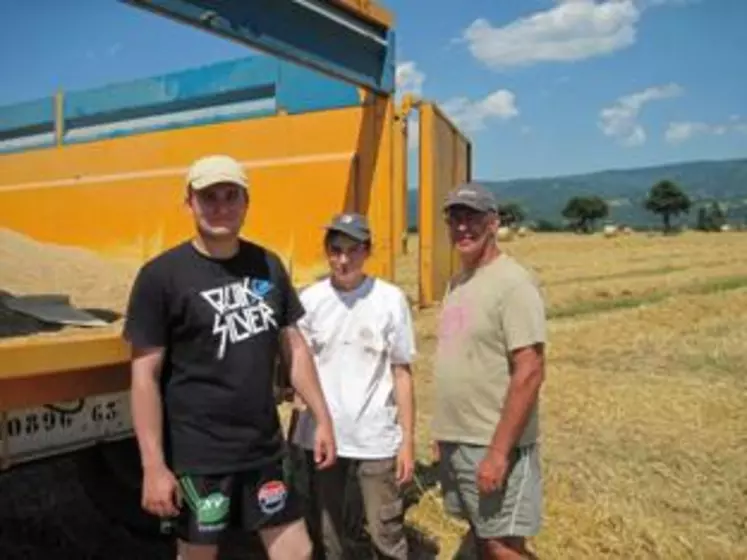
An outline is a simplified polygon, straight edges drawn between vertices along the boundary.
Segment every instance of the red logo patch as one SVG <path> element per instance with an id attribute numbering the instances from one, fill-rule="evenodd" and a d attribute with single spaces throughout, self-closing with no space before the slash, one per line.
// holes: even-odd
<path id="1" fill-rule="evenodd" d="M 260 487 L 258 491 L 257 497 L 260 508 L 264 514 L 273 514 L 279 512 L 285 507 L 288 491 L 286 486 L 282 481 L 276 480 L 266 482 Z"/>

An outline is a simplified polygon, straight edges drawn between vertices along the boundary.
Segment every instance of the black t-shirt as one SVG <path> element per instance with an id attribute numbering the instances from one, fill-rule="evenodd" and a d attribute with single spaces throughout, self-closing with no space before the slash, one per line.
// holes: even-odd
<path id="1" fill-rule="evenodd" d="M 135 347 L 162 347 L 166 349 L 161 379 L 164 410 L 164 451 L 171 468 L 180 473 L 217 474 L 255 468 L 275 459 L 283 453 L 283 439 L 273 393 L 273 379 L 279 352 L 279 330 L 297 321 L 305 312 L 278 255 L 242 239 L 239 252 L 230 259 L 220 260 L 205 256 L 187 242 L 167 251 L 144 265 L 135 280 L 131 294 L 124 331 L 125 338 Z"/>

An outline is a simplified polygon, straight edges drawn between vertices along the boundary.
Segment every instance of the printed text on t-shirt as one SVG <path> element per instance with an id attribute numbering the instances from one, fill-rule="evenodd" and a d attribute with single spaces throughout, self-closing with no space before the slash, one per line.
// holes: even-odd
<path id="1" fill-rule="evenodd" d="M 218 360 L 223 359 L 228 345 L 241 342 L 267 331 L 272 327 L 277 329 L 277 322 L 275 318 L 275 312 L 266 302 L 264 297 L 272 288 L 272 284 L 264 281 L 245 278 L 220 287 L 203 291 L 199 294 L 209 303 L 215 312 L 213 324 L 213 333 L 219 337 L 220 342 L 217 355 Z"/>
<path id="2" fill-rule="evenodd" d="M 457 344 L 461 341 L 457 338 L 468 328 L 469 318 L 469 309 L 464 303 L 448 305 L 443 311 L 439 328 L 439 338 L 441 343 L 444 347 L 451 348 L 453 344 Z"/>

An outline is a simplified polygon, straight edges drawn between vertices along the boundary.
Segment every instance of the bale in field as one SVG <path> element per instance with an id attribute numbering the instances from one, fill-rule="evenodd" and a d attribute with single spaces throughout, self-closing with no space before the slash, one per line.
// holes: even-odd
<path id="1" fill-rule="evenodd" d="M 497 234 L 498 241 L 510 241 L 513 237 L 513 229 L 506 227 L 499 227 Z"/>
<path id="2" fill-rule="evenodd" d="M 617 235 L 619 231 L 617 227 L 618 226 L 610 225 L 606 225 L 604 228 L 603 232 L 604 236 L 609 238 L 617 236 Z"/>
<path id="3" fill-rule="evenodd" d="M 517 229 L 517 235 L 520 237 L 525 237 L 530 234 L 530 230 L 527 226 L 522 226 Z"/>

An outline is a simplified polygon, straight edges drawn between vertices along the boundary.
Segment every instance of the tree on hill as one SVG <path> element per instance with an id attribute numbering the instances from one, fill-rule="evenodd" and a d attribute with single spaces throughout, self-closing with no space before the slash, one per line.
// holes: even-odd
<path id="1" fill-rule="evenodd" d="M 524 211 L 518 203 L 510 202 L 508 203 L 498 205 L 498 212 L 501 224 L 502 226 L 511 227 L 517 225 L 523 221 L 526 216 Z"/>
<path id="2" fill-rule="evenodd" d="M 709 206 L 703 205 L 699 207 L 696 225 L 696 229 L 707 232 L 720 231 L 721 227 L 726 223 L 726 215 L 720 204 L 714 201 Z"/>
<path id="3" fill-rule="evenodd" d="M 575 196 L 568 201 L 561 214 L 570 221 L 574 230 L 589 233 L 593 231 L 595 222 L 608 216 L 609 212 L 609 206 L 605 200 L 597 196 Z"/>
<path id="4" fill-rule="evenodd" d="M 660 215 L 663 221 L 664 232 L 667 233 L 671 231 L 671 218 L 677 216 L 682 213 L 689 213 L 691 205 L 691 201 L 685 192 L 677 185 L 673 182 L 668 180 L 662 180 L 655 184 L 651 189 L 648 194 L 644 204 L 645 209 L 655 214 Z"/>

